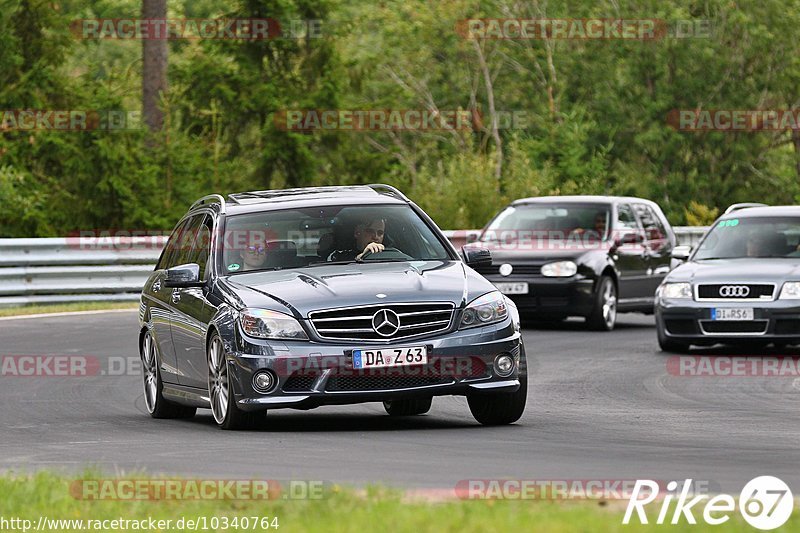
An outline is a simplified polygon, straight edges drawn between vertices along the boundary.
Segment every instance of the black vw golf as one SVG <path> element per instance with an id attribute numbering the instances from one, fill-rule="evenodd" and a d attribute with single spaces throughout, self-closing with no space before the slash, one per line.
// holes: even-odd
<path id="1" fill-rule="evenodd" d="M 771 343 L 781 346 L 800 343 L 800 207 L 786 206 L 782 207 L 756 207 L 732 211 L 718 219 L 687 261 L 673 270 L 658 289 L 656 307 L 658 342 L 664 351 L 685 352 L 691 345 L 740 344 L 755 346 Z M 677 258 L 687 259 L 685 255 Z"/>
<path id="2" fill-rule="evenodd" d="M 309 409 L 322 405 L 378 401 L 394 416 L 423 414 L 429 410 L 434 395 L 466 395 L 473 416 L 483 424 L 508 424 L 521 418 L 527 395 L 526 359 L 515 305 L 470 267 L 491 262 L 488 250 L 466 249 L 460 255 L 422 210 L 393 187 L 378 185 L 263 191 L 207 197 L 196 202 L 176 226 L 155 269 L 143 288 L 140 310 L 140 351 L 144 366 L 144 394 L 147 410 L 156 418 L 194 416 L 196 408 L 211 408 L 214 419 L 221 428 L 243 428 L 259 422 L 268 409 L 285 408 Z"/>
<path id="3" fill-rule="evenodd" d="M 529 198 L 516 200 L 494 217 L 482 231 L 478 244 L 491 250 L 494 264 L 481 266 L 477 269 L 514 301 L 523 317 L 548 321 L 561 320 L 568 316 L 584 316 L 592 329 L 609 330 L 614 328 L 617 311 L 631 311 L 652 313 L 655 291 L 670 268 L 670 255 L 676 241 L 671 227 L 660 208 L 649 200 L 629 197 L 579 196 Z"/>

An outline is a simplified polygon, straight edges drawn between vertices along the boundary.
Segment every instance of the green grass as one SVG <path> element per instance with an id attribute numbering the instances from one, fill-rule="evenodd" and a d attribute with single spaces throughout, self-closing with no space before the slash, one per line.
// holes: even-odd
<path id="1" fill-rule="evenodd" d="M 435 503 L 407 499 L 401 491 L 373 487 L 365 490 L 344 489 L 328 485 L 322 498 L 314 500 L 285 500 L 280 498 L 266 501 L 187 501 L 165 500 L 158 501 L 78 500 L 70 494 L 70 484 L 76 479 L 47 472 L 40 472 L 31 476 L 8 474 L 0 477 L 0 518 L 18 517 L 32 520 L 35 525 L 40 516 L 59 519 L 171 519 L 225 516 L 229 518 L 251 516 L 278 518 L 279 531 L 360 532 L 364 531 L 421 532 L 474 532 L 497 531 L 598 532 L 613 531 L 626 532 L 653 531 L 654 524 L 621 525 L 625 507 L 624 502 L 575 501 L 567 502 L 539 501 L 450 501 Z M 691 526 L 684 522 L 682 527 L 656 526 L 659 531 L 690 530 L 694 532 L 711 531 L 754 531 L 735 513 L 730 521 L 722 526 L 713 527 L 702 524 Z M 783 529 L 800 529 L 800 517 L 795 513 Z M 79 479 L 107 479 L 111 477 L 92 473 L 82 475 Z M 657 511 L 652 509 L 647 515 L 654 521 Z M 702 523 L 702 510 L 694 515 Z M 126 479 L 141 479 L 146 476 L 128 476 Z"/>
<path id="2" fill-rule="evenodd" d="M 36 314 L 86 311 L 103 310 L 130 309 L 136 309 L 139 305 L 135 302 L 78 302 L 74 303 L 54 304 L 8 307 L 9 308 L 0 308 L 0 317 L 17 316 Z"/>

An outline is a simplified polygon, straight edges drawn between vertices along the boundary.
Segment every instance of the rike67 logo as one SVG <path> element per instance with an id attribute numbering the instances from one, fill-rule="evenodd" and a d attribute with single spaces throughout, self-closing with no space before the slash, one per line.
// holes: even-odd
<path id="1" fill-rule="evenodd" d="M 781 479 L 771 476 L 760 476 L 749 481 L 741 491 L 738 501 L 738 509 L 745 521 L 753 527 L 762 530 L 770 530 L 780 527 L 789 519 L 793 509 L 793 496 L 791 490 Z M 689 524 L 697 524 L 694 512 L 702 513 L 702 518 L 708 525 L 719 525 L 728 521 L 731 515 L 737 508 L 737 503 L 731 495 L 723 494 L 712 496 L 706 494 L 691 496 L 692 479 L 687 479 L 681 487 L 675 480 L 667 484 L 667 493 L 664 497 L 655 524 L 665 524 L 674 500 L 674 508 L 669 524 L 680 524 L 683 518 Z M 659 495 L 658 484 L 651 480 L 637 480 L 627 506 L 622 523 L 629 524 L 635 511 L 641 524 L 649 524 L 645 511 L 645 506 L 655 501 Z M 697 505 L 706 500 L 705 505 Z"/>

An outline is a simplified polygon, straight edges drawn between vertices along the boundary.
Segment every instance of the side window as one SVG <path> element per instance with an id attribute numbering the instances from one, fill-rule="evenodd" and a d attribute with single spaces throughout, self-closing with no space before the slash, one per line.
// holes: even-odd
<path id="1" fill-rule="evenodd" d="M 174 265 L 180 265 L 193 262 L 192 259 L 193 252 L 199 229 L 206 215 L 195 215 L 189 219 L 188 224 L 182 232 L 175 258 Z"/>
<path id="2" fill-rule="evenodd" d="M 211 232 L 212 221 L 210 217 L 205 216 L 202 221 L 198 229 L 194 243 L 191 256 L 187 262 L 192 263 L 197 263 L 200 267 L 200 272 L 199 276 L 200 280 L 205 279 L 206 269 L 210 254 Z"/>
<path id="3" fill-rule="evenodd" d="M 635 232 L 639 230 L 637 222 L 632 209 L 629 204 L 619 204 L 617 210 L 617 219 L 616 230 L 624 232 Z"/>
<path id="4" fill-rule="evenodd" d="M 649 206 L 642 204 L 637 204 L 637 213 L 639 214 L 645 233 L 646 240 L 650 242 L 653 249 L 663 249 L 669 242 L 666 229 L 657 213 Z"/>
<path id="5" fill-rule="evenodd" d="M 175 258 L 176 260 L 182 238 L 189 221 L 188 219 L 180 223 L 173 231 L 168 240 L 162 253 L 156 268 L 157 270 L 170 268 L 176 265 Z"/>

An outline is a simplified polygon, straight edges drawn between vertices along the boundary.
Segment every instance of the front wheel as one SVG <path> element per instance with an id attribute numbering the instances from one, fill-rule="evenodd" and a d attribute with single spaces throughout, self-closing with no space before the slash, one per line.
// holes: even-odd
<path id="1" fill-rule="evenodd" d="M 265 414 L 258 412 L 244 412 L 237 407 L 230 385 L 227 360 L 222 342 L 218 334 L 214 333 L 208 344 L 208 362 L 209 372 L 208 385 L 211 408 L 214 420 L 221 429 L 232 430 L 249 429 L 255 427 Z"/>
<path id="2" fill-rule="evenodd" d="M 182 405 L 169 401 L 163 397 L 163 383 L 160 376 L 159 361 L 156 344 L 150 331 L 144 333 L 141 348 L 141 355 L 143 366 L 143 381 L 145 406 L 150 416 L 157 419 L 190 418 L 194 416 L 197 408 Z"/>
<path id="3" fill-rule="evenodd" d="M 617 292 L 615 283 L 611 277 L 604 275 L 599 280 L 592 312 L 587 318 L 587 323 L 590 329 L 600 331 L 610 331 L 614 329 L 617 315 Z"/>
<path id="4" fill-rule="evenodd" d="M 389 415 L 394 417 L 399 416 L 411 416 L 424 414 L 428 412 L 432 405 L 432 398 L 417 399 L 410 399 L 386 401 L 383 402 L 384 408 Z"/>
<path id="5" fill-rule="evenodd" d="M 520 386 L 517 391 L 510 393 L 480 394 L 472 394 L 467 396 L 468 404 L 473 417 L 480 423 L 484 425 L 504 425 L 516 422 L 522 415 L 526 406 L 527 392 L 527 375 L 519 375 Z"/>

